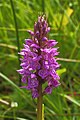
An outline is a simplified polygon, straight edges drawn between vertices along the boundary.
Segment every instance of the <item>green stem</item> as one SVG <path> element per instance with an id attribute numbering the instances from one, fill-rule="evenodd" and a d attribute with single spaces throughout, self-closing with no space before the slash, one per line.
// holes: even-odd
<path id="1" fill-rule="evenodd" d="M 42 120 L 44 120 L 44 104 L 42 104 Z"/>
<path id="2" fill-rule="evenodd" d="M 20 52 L 20 48 L 19 35 L 17 22 L 15 11 L 14 7 L 13 0 L 10 0 L 11 6 L 11 7 L 13 14 L 15 26 L 16 33 L 17 43 L 18 52 Z M 19 86 L 21 86 L 21 76 L 19 74 Z M 20 54 L 18 54 L 18 58 L 19 64 L 20 66 Z M 20 67 L 19 66 L 19 68 L 20 68 Z"/>
<path id="3" fill-rule="evenodd" d="M 45 2 L 46 1 L 42 0 L 42 9 L 43 15 L 45 12 Z"/>
<path id="4" fill-rule="evenodd" d="M 38 87 L 39 97 L 37 99 L 37 120 L 42 120 L 42 96 L 43 98 L 42 93 L 42 83 L 40 82 Z"/>

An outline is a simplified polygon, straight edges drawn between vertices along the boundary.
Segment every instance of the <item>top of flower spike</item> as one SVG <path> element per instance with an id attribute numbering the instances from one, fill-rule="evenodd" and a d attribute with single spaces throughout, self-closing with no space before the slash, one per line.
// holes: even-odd
<path id="1" fill-rule="evenodd" d="M 35 41 L 37 42 L 38 39 L 39 44 L 42 40 L 43 41 L 47 40 L 47 34 L 50 30 L 50 27 L 48 27 L 48 24 L 46 20 L 45 21 L 45 16 L 40 16 L 39 15 L 38 20 L 39 21 L 35 22 L 34 27 L 34 32 L 29 30 L 28 31 L 32 37 L 33 35 L 35 40 L 36 39 Z"/>
<path id="2" fill-rule="evenodd" d="M 38 18 L 38 22 L 35 22 L 34 29 L 34 34 L 37 35 L 36 37 L 40 37 L 38 38 L 41 39 L 45 36 L 46 36 L 46 34 L 50 31 L 50 27 L 48 27 L 48 24 L 46 20 L 45 21 L 45 16 L 39 16 Z M 40 36 L 38 36 L 38 35 L 39 35 Z"/>
<path id="3" fill-rule="evenodd" d="M 34 32 L 29 30 L 28 32 L 30 33 L 31 37 L 31 39 L 27 39 L 25 40 L 24 49 L 19 53 L 24 57 L 21 60 L 21 67 L 23 68 L 17 71 L 22 75 L 22 82 L 26 84 L 27 85 L 22 87 L 25 88 L 31 91 L 32 93 L 32 97 L 35 98 L 39 96 L 38 92 L 38 88 L 39 82 L 42 82 L 42 84 L 46 82 L 47 82 L 47 84 L 46 88 L 43 89 L 43 93 L 50 94 L 52 91 L 52 89 L 60 85 L 59 80 L 60 78 L 56 72 L 56 71 L 59 67 L 60 66 L 57 62 L 55 56 L 59 54 L 57 51 L 58 48 L 54 48 L 54 46 L 58 43 L 54 40 L 48 40 L 47 34 L 50 30 L 50 27 L 48 27 L 48 24 L 45 18 L 45 16 L 39 16 L 37 22 L 35 22 L 34 27 Z"/>

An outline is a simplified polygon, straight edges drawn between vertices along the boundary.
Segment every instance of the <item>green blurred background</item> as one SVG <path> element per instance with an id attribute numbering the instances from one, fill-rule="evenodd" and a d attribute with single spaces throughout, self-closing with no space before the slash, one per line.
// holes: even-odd
<path id="1" fill-rule="evenodd" d="M 24 40 L 29 37 L 27 30 L 33 30 L 34 23 L 37 19 L 38 15 L 42 14 L 43 13 L 47 15 L 49 25 L 51 28 L 51 30 L 49 34 L 49 38 L 52 39 L 56 39 L 58 42 L 59 49 L 60 53 L 58 57 L 60 58 L 59 62 L 61 65 L 60 69 L 57 71 L 61 78 L 60 80 L 61 84 L 62 85 L 55 89 L 54 90 L 51 95 L 48 95 L 44 96 L 44 100 L 43 102 L 45 106 L 45 120 L 80 120 L 80 0 L 0 0 L 0 120 L 36 120 L 36 98 L 34 101 L 31 97 L 31 96 L 30 92 L 19 88 L 20 82 L 20 77 L 16 70 L 19 69 L 19 60 L 18 51 L 20 51 L 23 46 Z"/>

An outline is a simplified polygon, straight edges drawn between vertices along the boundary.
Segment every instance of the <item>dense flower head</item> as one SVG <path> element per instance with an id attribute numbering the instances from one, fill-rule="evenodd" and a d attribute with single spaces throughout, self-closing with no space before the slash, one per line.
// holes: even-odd
<path id="1" fill-rule="evenodd" d="M 54 47 L 58 42 L 55 41 L 57 40 L 49 40 L 47 36 L 48 32 L 50 31 L 50 27 L 48 27 L 48 25 L 47 21 L 44 16 L 39 16 L 37 22 L 35 22 L 34 27 L 34 31 L 32 31 L 28 30 L 28 34 L 29 33 L 31 37 L 30 38 L 25 40 L 24 48 L 23 48 L 19 54 L 21 54 L 23 57 L 19 60 L 21 60 L 21 65 L 19 65 L 23 68 L 17 71 L 22 75 L 22 82 L 26 85 L 21 88 L 25 88 L 31 91 L 32 92 L 32 96 L 33 98 L 37 98 L 39 96 L 38 92 L 38 88 L 40 81 L 42 84 L 47 83 L 47 84 L 46 88 L 43 89 L 43 93 L 46 94 L 51 94 L 51 93 L 54 88 L 59 86 L 60 84 L 59 80 L 60 78 L 56 72 L 56 71 L 59 67 L 60 66 L 56 60 L 57 60 L 56 56 L 60 53 L 56 51 L 59 48 L 54 48 Z"/>

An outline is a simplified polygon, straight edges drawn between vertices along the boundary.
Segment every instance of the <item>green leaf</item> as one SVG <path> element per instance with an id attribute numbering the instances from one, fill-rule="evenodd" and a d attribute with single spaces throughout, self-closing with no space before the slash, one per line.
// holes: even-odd
<path id="1" fill-rule="evenodd" d="M 66 68 L 61 69 L 57 70 L 57 73 L 60 75 L 64 73 L 65 71 L 66 73 Z"/>
<path id="2" fill-rule="evenodd" d="M 73 98 L 72 97 L 65 94 L 59 94 L 63 97 L 66 98 L 73 103 L 79 106 L 80 108 L 80 103 L 78 102 Z"/>

